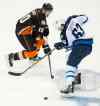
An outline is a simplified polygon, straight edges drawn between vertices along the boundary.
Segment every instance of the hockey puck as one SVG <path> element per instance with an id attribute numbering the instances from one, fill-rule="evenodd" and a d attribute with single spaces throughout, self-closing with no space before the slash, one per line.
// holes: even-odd
<path id="1" fill-rule="evenodd" d="M 54 79 L 54 76 L 52 74 L 51 78 Z"/>
<path id="2" fill-rule="evenodd" d="M 48 100 L 48 97 L 44 97 L 44 100 Z"/>

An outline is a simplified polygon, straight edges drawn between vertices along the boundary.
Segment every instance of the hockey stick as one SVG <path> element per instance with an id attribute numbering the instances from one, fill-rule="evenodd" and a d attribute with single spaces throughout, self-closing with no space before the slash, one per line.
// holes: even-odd
<path id="1" fill-rule="evenodd" d="M 50 72 L 51 79 L 54 79 L 54 76 L 52 72 L 51 62 L 50 55 L 48 55 L 49 68 Z M 67 52 L 71 50 L 71 47 L 67 46 Z"/>
<path id="2" fill-rule="evenodd" d="M 45 55 L 41 58 L 43 59 L 41 59 L 35 63 L 30 66 L 22 72 L 21 73 L 13 72 L 9 71 L 8 74 L 15 76 L 20 76 L 25 73 L 34 66 L 42 60 L 50 54 L 46 54 L 48 55 Z M 55 49 L 56 48 L 52 49 L 51 53 L 55 50 Z"/>
<path id="3" fill-rule="evenodd" d="M 54 76 L 52 72 L 51 62 L 50 55 L 48 55 L 48 57 L 49 67 L 50 71 L 51 79 L 54 79 Z"/>
<path id="4" fill-rule="evenodd" d="M 49 52 L 48 54 L 42 57 L 42 59 L 41 59 L 35 63 L 30 66 L 22 72 L 21 73 L 13 72 L 9 71 L 8 74 L 15 76 L 20 76 L 25 73 L 35 65 L 41 61 L 43 59 L 49 55 Z M 71 50 L 71 46 L 70 48 L 69 46 L 67 51 L 70 51 Z M 51 53 L 56 49 L 55 47 L 54 49 L 52 49 Z M 51 71 L 51 70 L 50 68 L 50 73 L 53 73 Z M 49 60 L 49 64 L 52 64 L 50 62 Z M 54 77 L 54 76 L 53 75 L 53 77 Z M 51 74 L 51 75 L 52 75 L 52 74 Z"/>

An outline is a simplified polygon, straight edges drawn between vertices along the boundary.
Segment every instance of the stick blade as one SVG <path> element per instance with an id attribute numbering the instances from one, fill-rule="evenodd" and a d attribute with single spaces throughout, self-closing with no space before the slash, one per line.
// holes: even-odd
<path id="1" fill-rule="evenodd" d="M 14 76 L 21 76 L 22 74 L 23 73 L 19 73 L 9 72 L 7 73 Z"/>

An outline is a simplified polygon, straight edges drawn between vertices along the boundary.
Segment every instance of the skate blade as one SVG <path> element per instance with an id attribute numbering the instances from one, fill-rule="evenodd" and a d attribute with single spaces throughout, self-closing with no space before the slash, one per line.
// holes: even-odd
<path id="1" fill-rule="evenodd" d="M 74 93 L 70 92 L 71 93 L 61 93 L 60 91 L 60 96 L 64 98 L 69 98 L 74 96 Z"/>

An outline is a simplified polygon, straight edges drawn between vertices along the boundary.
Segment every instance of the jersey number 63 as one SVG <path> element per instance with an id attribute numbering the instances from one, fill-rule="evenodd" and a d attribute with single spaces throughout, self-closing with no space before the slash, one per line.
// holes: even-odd
<path id="1" fill-rule="evenodd" d="M 72 33 L 76 39 L 77 39 L 83 36 L 85 32 L 84 31 L 78 23 L 77 22 L 74 29 L 73 27 Z"/>

